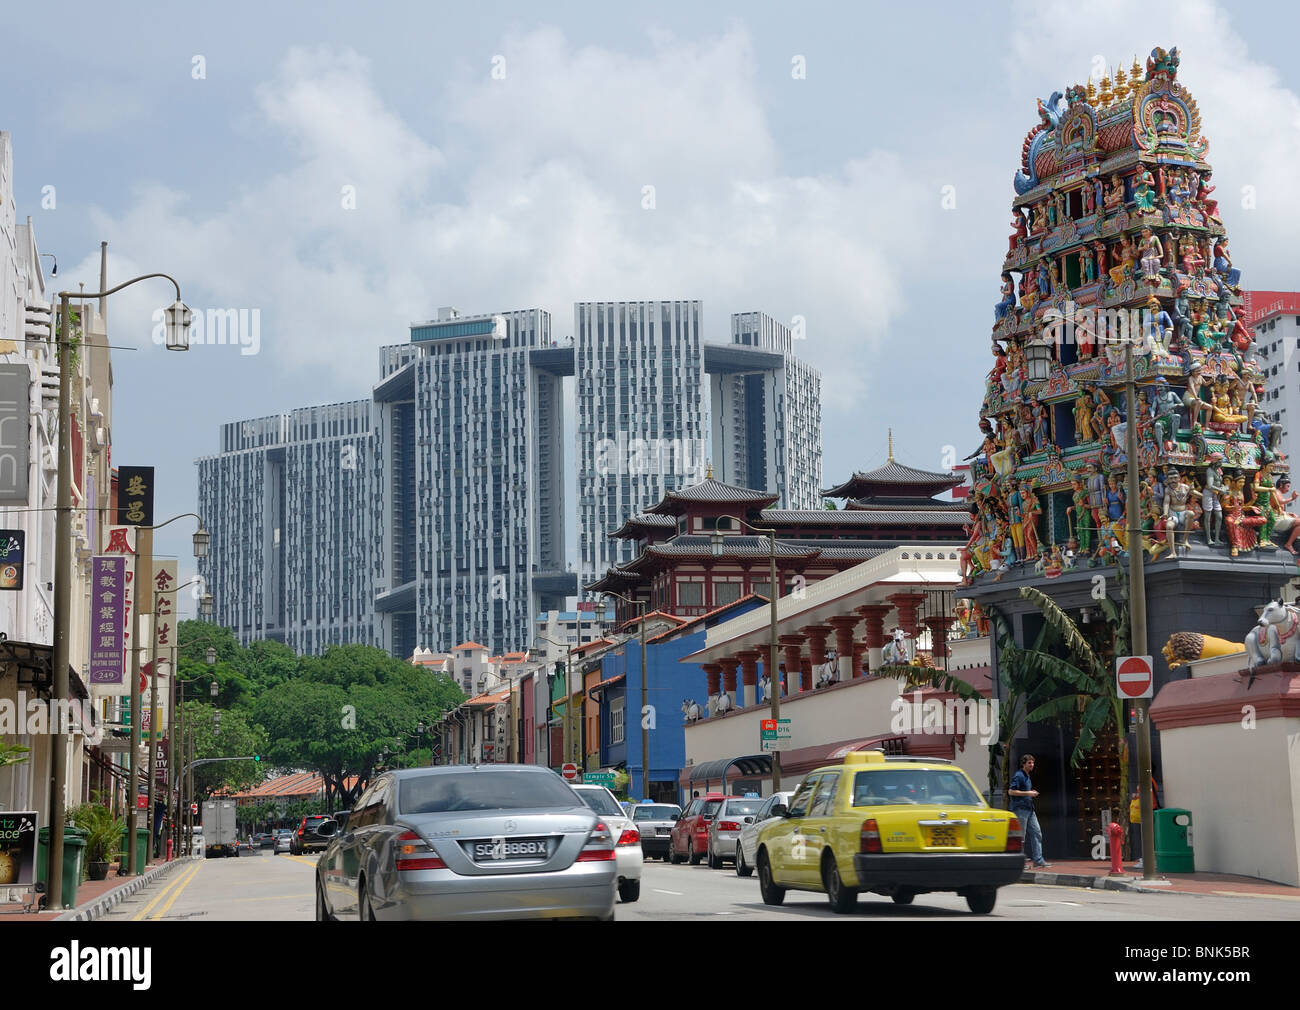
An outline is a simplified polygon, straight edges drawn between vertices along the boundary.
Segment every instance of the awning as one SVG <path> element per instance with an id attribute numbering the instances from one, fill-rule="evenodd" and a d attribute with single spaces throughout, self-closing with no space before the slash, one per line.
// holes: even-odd
<path id="1" fill-rule="evenodd" d="M 717 779 L 721 780 L 730 768 L 738 769 L 741 777 L 771 776 L 772 767 L 770 755 L 760 754 L 713 760 L 690 767 L 688 779 L 690 783 Z"/>
<path id="2" fill-rule="evenodd" d="M 11 665 L 17 673 L 20 686 L 32 686 L 38 693 L 45 694 L 51 692 L 53 685 L 53 646 L 12 640 L 0 640 L 0 673 L 5 665 Z M 89 699 L 89 693 L 74 667 L 69 666 L 69 697 L 82 700 Z M 24 682 L 24 672 L 30 679 Z"/>

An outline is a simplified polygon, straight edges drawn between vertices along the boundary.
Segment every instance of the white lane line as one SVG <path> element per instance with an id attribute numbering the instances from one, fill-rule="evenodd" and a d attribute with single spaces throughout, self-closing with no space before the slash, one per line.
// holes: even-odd
<path id="1" fill-rule="evenodd" d="M 658 893 L 673 895 L 678 896 L 682 896 L 684 892 L 677 892 L 668 890 L 656 889 L 651 889 Z"/>

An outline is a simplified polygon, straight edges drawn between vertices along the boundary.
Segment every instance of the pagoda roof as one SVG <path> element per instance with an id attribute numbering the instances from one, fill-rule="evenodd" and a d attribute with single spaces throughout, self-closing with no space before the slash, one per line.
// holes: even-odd
<path id="1" fill-rule="evenodd" d="M 640 539 L 646 530 L 676 531 L 677 520 L 673 516 L 667 515 L 655 515 L 644 513 L 638 513 L 627 518 L 619 528 L 608 535 L 612 539 Z"/>
<path id="2" fill-rule="evenodd" d="M 644 577 L 637 572 L 625 567 L 613 567 L 606 570 L 605 574 L 594 582 L 583 586 L 584 590 L 599 591 L 607 589 L 622 588 L 642 582 Z"/>
<path id="3" fill-rule="evenodd" d="M 901 507 L 886 507 L 856 508 L 851 505 L 841 510 L 774 510 L 766 512 L 763 517 L 768 522 L 786 525 L 811 525 L 831 527 L 850 527 L 888 525 L 960 525 L 969 520 L 969 505 L 963 502 L 951 503 L 936 502 L 926 499 L 930 504 L 925 506 L 909 505 Z"/>
<path id="4" fill-rule="evenodd" d="M 964 476 L 951 472 L 935 472 L 916 469 L 897 462 L 891 456 L 886 464 L 869 471 L 855 472 L 850 479 L 839 485 L 822 491 L 822 496 L 836 498 L 867 499 L 875 497 L 916 497 L 918 493 L 931 496 L 954 487 L 964 482 Z"/>
<path id="5" fill-rule="evenodd" d="M 667 491 L 659 503 L 647 509 L 646 513 L 664 516 L 683 514 L 690 506 L 702 504 L 744 504 L 765 507 L 777 502 L 779 495 L 768 492 L 723 483 L 711 477 L 699 483 L 678 489 Z"/>

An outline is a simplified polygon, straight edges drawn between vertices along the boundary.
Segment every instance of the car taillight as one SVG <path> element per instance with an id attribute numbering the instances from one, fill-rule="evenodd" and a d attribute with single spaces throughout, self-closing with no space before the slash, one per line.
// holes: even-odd
<path id="1" fill-rule="evenodd" d="M 868 819 L 862 825 L 860 832 L 860 852 L 867 853 L 883 853 L 878 825 L 875 819 Z"/>
<path id="2" fill-rule="evenodd" d="M 576 861 L 600 861 L 616 859 L 614 839 L 608 827 L 602 822 L 598 822 L 592 831 L 585 846 L 580 852 Z"/>
<path id="3" fill-rule="evenodd" d="M 717 830 L 722 831 L 740 831 L 740 825 L 738 822 L 728 821 L 720 821 L 717 825 Z"/>
<path id="4" fill-rule="evenodd" d="M 1023 848 L 1023 839 L 1024 835 L 1022 827 L 1017 817 L 1012 817 L 1009 823 L 1006 847 L 1005 852 L 1021 852 Z"/>
<path id="5" fill-rule="evenodd" d="M 621 834 L 617 843 L 618 846 L 625 846 L 639 844 L 640 840 L 640 833 L 635 827 L 629 827 Z"/>
<path id="6" fill-rule="evenodd" d="M 395 863 L 398 872 L 446 868 L 446 863 L 433 853 L 432 849 L 419 835 L 412 831 L 406 831 L 397 837 L 398 848 Z"/>

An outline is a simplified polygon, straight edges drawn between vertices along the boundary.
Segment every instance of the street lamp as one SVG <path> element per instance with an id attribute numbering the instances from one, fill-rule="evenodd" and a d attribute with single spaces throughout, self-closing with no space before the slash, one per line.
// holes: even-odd
<path id="1" fill-rule="evenodd" d="M 769 697 L 772 719 L 779 735 L 780 704 L 781 688 L 778 661 L 778 608 L 779 586 L 777 581 L 775 529 L 754 526 L 736 517 L 731 517 L 741 526 L 753 532 L 767 535 L 769 545 L 769 595 L 770 617 L 770 648 L 768 665 Z M 771 753 L 772 769 L 772 793 L 781 791 L 781 766 L 780 751 L 774 748 Z M 716 532 L 710 536 L 716 554 L 721 546 L 722 536 Z M 794 672 L 788 670 L 788 675 L 792 677 Z"/>
<path id="2" fill-rule="evenodd" d="M 55 550 L 52 679 L 53 696 L 60 701 L 68 698 L 71 642 L 73 557 L 72 510 L 72 471 L 73 459 L 71 433 L 72 338 L 70 301 L 73 297 L 102 299 L 135 283 L 152 278 L 166 278 L 176 287 L 176 300 L 166 314 L 166 343 L 170 350 L 187 350 L 190 312 L 181 300 L 179 284 L 166 274 L 154 273 L 134 278 L 105 291 L 90 293 L 59 292 L 60 305 L 59 352 L 59 392 Z M 54 736 L 51 766 L 50 843 L 48 874 L 50 901 L 62 905 L 63 826 L 66 814 L 67 762 L 67 734 L 60 732 Z M 138 746 L 138 709 L 133 709 L 132 747 Z M 133 749 L 129 754 L 131 761 L 131 789 L 135 789 L 134 766 L 135 754 Z M 135 844 L 129 844 L 128 859 L 134 863 Z M 138 679 L 132 682 L 138 693 Z"/>
<path id="3" fill-rule="evenodd" d="M 617 597 L 625 602 L 639 607 L 641 684 L 641 771 L 642 775 L 641 788 L 642 798 L 650 798 L 649 778 L 649 728 L 648 675 L 646 645 L 646 618 L 647 602 L 643 600 L 633 600 L 611 591 L 604 591 L 605 594 Z"/>

